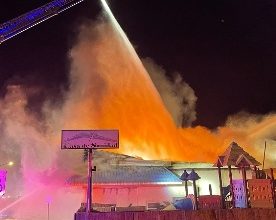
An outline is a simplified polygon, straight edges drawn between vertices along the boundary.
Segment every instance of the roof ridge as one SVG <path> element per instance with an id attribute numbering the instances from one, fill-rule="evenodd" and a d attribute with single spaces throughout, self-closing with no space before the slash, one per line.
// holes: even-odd
<path id="1" fill-rule="evenodd" d="M 221 156 L 224 156 L 223 166 L 227 166 L 234 165 L 235 167 L 238 158 L 242 155 L 248 159 L 251 164 L 257 166 L 261 164 L 252 156 L 247 152 L 240 146 L 235 142 L 233 141 Z"/>

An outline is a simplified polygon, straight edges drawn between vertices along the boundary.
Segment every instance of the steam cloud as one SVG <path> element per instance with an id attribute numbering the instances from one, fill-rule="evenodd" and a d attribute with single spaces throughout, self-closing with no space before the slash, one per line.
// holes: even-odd
<path id="1" fill-rule="evenodd" d="M 238 114 L 234 115 L 228 117 L 225 127 L 233 131 L 234 135 L 239 136 L 240 139 L 246 139 L 247 145 L 254 152 L 258 152 L 259 156 L 258 157 L 262 163 L 262 155 L 264 148 L 264 143 L 267 142 L 267 149 L 266 156 L 265 167 L 275 167 L 276 163 L 275 162 L 276 156 L 275 158 L 276 148 L 276 114 L 272 113 L 265 115 L 251 114 L 247 112 L 239 112 Z"/>
<path id="2" fill-rule="evenodd" d="M 150 76 L 164 103 L 164 104 L 171 115 L 173 117 L 174 121 L 178 127 L 188 127 L 192 125 L 192 122 L 196 120 L 196 112 L 195 110 L 197 98 L 195 95 L 194 90 L 184 81 L 183 81 L 182 77 L 179 73 L 175 73 L 173 80 L 169 79 L 165 71 L 162 67 L 157 65 L 151 58 L 146 58 L 141 60 L 142 61 Z"/>
<path id="3" fill-rule="evenodd" d="M 249 151 L 260 160 L 262 156 L 264 139 L 268 141 L 269 151 L 274 152 L 276 128 L 276 115 L 272 113 L 264 116 L 254 115 L 243 113 L 229 117 L 224 127 L 220 127 L 214 132 L 201 126 L 185 128 L 179 128 L 183 125 L 190 126 L 196 117 L 195 109 L 196 97 L 191 87 L 178 74 L 172 81 L 168 80 L 163 69 L 147 58 L 143 61 L 157 89 L 157 91 L 138 57 L 131 49 L 127 47 L 124 41 L 112 26 L 104 20 L 100 22 L 82 25 L 77 43 L 69 53 L 71 62 L 70 81 L 70 88 L 64 95 L 64 99 L 58 106 L 54 106 L 50 97 L 41 108 L 44 119 L 38 119 L 35 114 L 27 109 L 29 97 L 25 85 L 9 85 L 5 96 L 0 102 L 0 154 L 3 162 L 7 158 L 17 160 L 17 167 L 10 177 L 9 184 L 15 183 L 20 178 L 27 182 L 45 184 L 47 175 L 50 179 L 59 179 L 63 182 L 65 177 L 74 172 L 82 163 L 82 151 L 60 151 L 60 129 L 81 129 L 114 128 L 120 129 L 121 146 L 118 152 L 137 155 L 147 159 L 164 159 L 188 161 L 206 161 L 213 162 L 220 153 L 234 140 Z M 268 165 L 274 165 L 274 154 L 268 154 Z M 81 199 L 77 196 L 69 207 L 78 206 Z M 26 186 L 14 185 L 19 193 Z M 60 185 L 50 182 L 53 186 Z M 163 102 L 169 110 L 164 107 Z M 65 219 L 69 217 L 60 218 Z"/>

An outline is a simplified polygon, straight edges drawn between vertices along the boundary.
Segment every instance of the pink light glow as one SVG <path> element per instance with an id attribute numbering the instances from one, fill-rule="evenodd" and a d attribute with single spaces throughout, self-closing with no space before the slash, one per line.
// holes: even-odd
<path id="1" fill-rule="evenodd" d="M 53 197 L 49 195 L 47 196 L 46 197 L 46 201 L 48 204 L 52 203 L 53 198 L 51 198 Z"/>
<path id="2" fill-rule="evenodd" d="M 114 148 L 118 148 L 119 146 L 119 131 L 117 130 L 63 130 L 62 133 L 62 137 L 61 148 L 64 149 L 95 149 Z"/>

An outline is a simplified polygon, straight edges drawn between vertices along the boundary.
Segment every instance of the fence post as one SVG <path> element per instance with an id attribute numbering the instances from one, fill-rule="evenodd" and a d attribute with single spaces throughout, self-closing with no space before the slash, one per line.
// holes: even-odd
<path id="1" fill-rule="evenodd" d="M 276 207 L 275 202 L 275 188 L 274 177 L 273 168 L 270 168 L 271 176 L 272 185 L 271 183 L 272 187 L 272 191 L 273 205 L 274 209 Z"/>

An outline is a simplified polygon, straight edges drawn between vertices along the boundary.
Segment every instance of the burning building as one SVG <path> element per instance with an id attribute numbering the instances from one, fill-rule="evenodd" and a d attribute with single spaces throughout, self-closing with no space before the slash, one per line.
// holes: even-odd
<path id="1" fill-rule="evenodd" d="M 153 204 L 165 205 L 185 196 L 185 187 L 180 177 L 184 169 L 188 171 L 195 170 L 201 178 L 197 181 L 198 191 L 199 195 L 220 195 L 219 181 L 218 176 L 218 168 L 211 163 L 187 162 L 183 162 L 150 160 L 146 160 L 125 155 L 110 153 L 102 151 L 95 151 L 94 158 L 94 163 L 97 168 L 93 175 L 93 204 L 112 205 L 118 207 L 127 207 L 131 206 L 148 208 Z M 253 166 L 261 165 L 256 160 L 235 143 L 233 142 L 223 154 L 225 158 L 224 165 L 232 165 L 232 171 L 233 179 L 241 179 L 242 175 L 241 171 L 236 163 L 242 154 Z M 87 187 L 87 178 L 85 175 L 85 168 L 82 168 L 82 172 L 69 178 L 67 182 L 70 187 L 81 189 L 83 190 L 83 202 L 85 202 Z M 222 169 L 222 186 L 229 186 L 228 166 Z M 194 194 L 192 185 L 189 181 L 188 194 Z M 247 178 L 252 179 L 252 169 L 247 169 Z"/>
<path id="2" fill-rule="evenodd" d="M 138 158 L 117 154 L 100 151 L 95 151 L 94 158 L 94 163 L 96 166 L 96 170 L 93 174 L 93 203 L 108 204 L 113 204 L 120 207 L 137 206 L 146 206 L 151 203 L 160 203 L 170 201 L 172 197 L 181 196 L 181 190 L 183 190 L 183 185 L 181 179 L 167 168 L 168 162 L 156 161 L 146 161 Z M 84 193 L 83 200 L 85 203 L 87 184 L 87 177 L 83 174 L 86 172 L 82 172 L 83 175 L 79 174 L 73 176 L 68 179 L 68 184 L 72 187 L 82 188 Z"/>
<path id="3" fill-rule="evenodd" d="M 74 170 L 80 163 L 80 153 L 61 153 L 59 148 L 60 130 L 64 129 L 105 128 L 116 128 L 120 130 L 121 145 L 119 152 L 133 157 L 103 152 L 96 152 L 95 159 L 102 162 L 94 162 L 98 168 L 94 176 L 94 201 L 100 203 L 115 203 L 120 206 L 139 205 L 145 206 L 149 203 L 170 201 L 185 194 L 184 186 L 178 178 L 185 169 L 189 170 L 194 169 L 202 177 L 198 182 L 200 194 L 209 194 L 209 184 L 213 185 L 213 194 L 218 194 L 218 183 L 216 171 L 211 162 L 233 138 L 243 145 L 253 147 L 249 150 L 254 151 L 264 136 L 272 136 L 271 131 L 275 125 L 275 114 L 265 118 L 260 122 L 242 121 L 242 126 L 237 126 L 233 123 L 214 132 L 201 126 L 185 128 L 177 127 L 149 75 L 131 44 L 111 13 L 106 3 L 102 0 L 108 18 L 101 22 L 81 26 L 77 42 L 70 51 L 71 69 L 68 77 L 70 81 L 61 103 L 57 106 L 46 103 L 43 107 L 43 120 L 39 119 L 31 112 L 27 110 L 29 98 L 23 86 L 12 87 L 0 102 L 2 134 L 1 139 L 2 155 L 16 155 L 22 166 L 22 174 L 25 182 L 21 184 L 30 188 L 24 193 L 28 195 L 33 192 L 34 185 L 27 184 L 30 179 L 38 184 L 44 184 L 40 176 L 57 168 L 63 172 L 63 168 Z M 85 192 L 86 180 L 83 176 L 84 169 L 68 180 L 71 186 L 81 187 Z M 222 168 L 223 185 L 228 185 L 227 171 Z M 29 205 L 41 203 L 43 196 L 37 196 Z M 55 185 L 54 181 L 50 181 L 53 188 L 58 189 L 64 185 Z M 62 200 L 71 201 L 78 199 L 68 199 L 62 194 Z M 33 206 L 26 208 L 22 204 L 22 210 L 32 210 Z M 237 169 L 232 173 L 238 177 L 240 173 Z M 148 160 L 139 159 L 134 156 L 140 156 Z M 172 161 L 188 161 L 182 163 Z M 21 210 L 16 206 L 13 210 Z M 75 204 L 70 204 L 73 209 Z M 191 187 L 188 193 L 192 193 Z"/>

